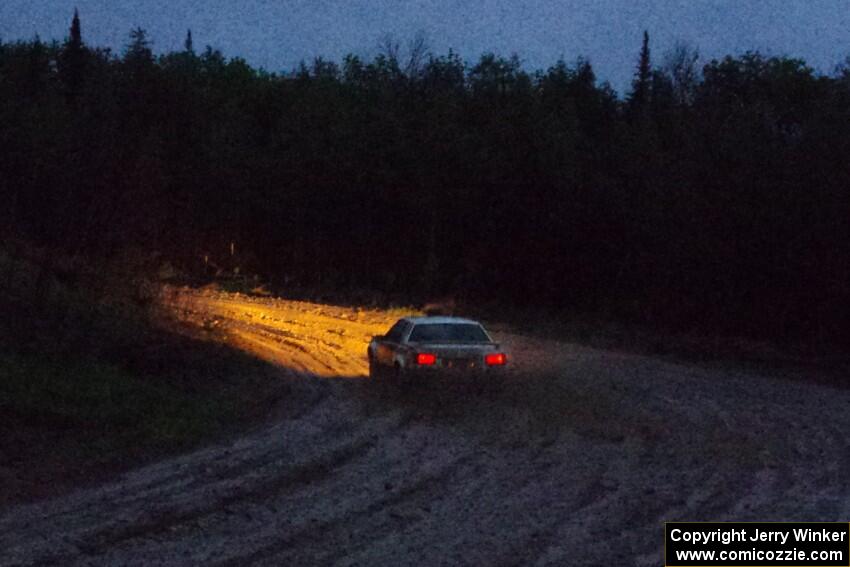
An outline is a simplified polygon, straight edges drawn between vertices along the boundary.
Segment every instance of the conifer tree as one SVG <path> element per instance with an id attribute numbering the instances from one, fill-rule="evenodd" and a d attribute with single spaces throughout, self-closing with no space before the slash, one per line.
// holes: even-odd
<path id="1" fill-rule="evenodd" d="M 191 29 L 187 29 L 187 34 L 184 45 L 185 51 L 190 54 L 194 54 L 193 39 Z"/>
<path id="2" fill-rule="evenodd" d="M 70 35 L 68 45 L 73 48 L 82 49 L 81 27 L 78 10 L 75 8 L 70 31 Z"/>
<path id="3" fill-rule="evenodd" d="M 80 19 L 77 9 L 75 9 L 68 37 L 63 47 L 59 60 L 61 78 L 65 86 L 67 97 L 71 100 L 76 98 L 84 80 L 87 52 L 82 40 Z"/>
<path id="4" fill-rule="evenodd" d="M 126 48 L 125 55 L 125 61 L 138 65 L 143 65 L 153 63 L 153 56 L 151 48 L 151 43 L 147 36 L 147 32 L 140 27 L 130 30 L 130 42 Z"/>
<path id="5" fill-rule="evenodd" d="M 651 71 L 651 64 L 648 31 L 644 30 L 643 41 L 638 63 L 638 67 L 632 85 L 632 91 L 629 100 L 632 110 L 637 114 L 641 114 L 648 104 L 650 95 Z"/>

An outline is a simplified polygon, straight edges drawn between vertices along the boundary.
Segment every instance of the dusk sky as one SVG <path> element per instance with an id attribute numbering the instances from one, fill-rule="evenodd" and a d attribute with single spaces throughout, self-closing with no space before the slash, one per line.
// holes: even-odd
<path id="1" fill-rule="evenodd" d="M 148 31 L 158 53 L 181 48 L 187 29 L 191 27 L 198 50 L 209 44 L 231 57 L 240 55 L 253 65 L 275 72 L 292 70 L 299 62 L 320 55 L 339 61 L 346 52 L 368 57 L 375 55 L 380 37 L 391 34 L 403 45 L 420 30 L 424 32 L 432 52 L 443 54 L 452 48 L 470 62 L 489 50 L 506 56 L 516 52 L 528 70 L 548 67 L 561 57 L 571 63 L 579 56 L 589 57 L 600 80 L 608 80 L 621 93 L 628 85 L 636 62 L 643 29 L 650 31 L 655 62 L 678 40 L 698 48 L 704 60 L 756 49 L 768 54 L 800 56 L 821 72 L 829 72 L 850 54 L 850 0 L 642 0 L 530 0 L 511 2 L 500 0 L 419 0 L 415 1 L 365 0 L 148 0 L 1 0 L 0 5 L 0 40 L 30 39 L 37 34 L 43 39 L 64 39 L 75 7 L 79 9 L 86 43 L 123 50 L 130 28 L 140 26 Z"/>

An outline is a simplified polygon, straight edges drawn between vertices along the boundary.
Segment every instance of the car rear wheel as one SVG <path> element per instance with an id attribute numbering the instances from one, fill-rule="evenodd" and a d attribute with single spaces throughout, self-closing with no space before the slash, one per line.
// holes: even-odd
<path id="1" fill-rule="evenodd" d="M 393 367 L 392 376 L 392 381 L 394 385 L 400 388 L 405 388 L 407 385 L 407 380 L 405 380 L 405 374 L 403 369 L 400 364 L 396 363 Z"/>
<path id="2" fill-rule="evenodd" d="M 380 381 L 382 377 L 382 370 L 379 364 L 376 363 L 370 355 L 369 360 L 369 378 L 376 381 Z"/>

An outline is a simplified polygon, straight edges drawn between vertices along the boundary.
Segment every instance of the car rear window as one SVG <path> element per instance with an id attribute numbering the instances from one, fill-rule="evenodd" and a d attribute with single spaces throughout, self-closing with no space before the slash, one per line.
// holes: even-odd
<path id="1" fill-rule="evenodd" d="M 404 334 L 408 327 L 408 323 L 403 320 L 400 320 L 389 330 L 385 336 L 389 340 L 395 342 L 399 342 L 403 339 Z"/>
<path id="2" fill-rule="evenodd" d="M 434 342 L 438 341 L 459 342 L 490 342 L 488 337 L 480 325 L 474 324 L 422 324 L 415 325 L 408 340 L 411 342 Z"/>

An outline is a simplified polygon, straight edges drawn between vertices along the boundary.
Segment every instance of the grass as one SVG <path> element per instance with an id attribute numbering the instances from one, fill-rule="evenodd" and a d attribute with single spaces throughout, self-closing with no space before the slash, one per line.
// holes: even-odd
<path id="1" fill-rule="evenodd" d="M 17 254 L 14 258 L 0 246 L 0 396 L 0 506 L 52 496 L 85 483 L 106 480 L 116 473 L 243 430 L 263 420 L 282 399 L 297 405 L 301 391 L 265 363 L 215 342 L 200 341 L 157 319 L 134 285 L 145 273 L 125 273 L 82 261 L 71 272 L 51 271 L 46 290 L 36 291 L 39 253 Z"/>
<path id="2" fill-rule="evenodd" d="M 28 354 L 2 353 L 0 357 L 0 407 L 4 413 L 16 416 L 18 421 L 30 426 L 85 430 L 110 439 L 109 446 L 131 444 L 137 447 L 167 448 L 188 445 L 216 432 L 235 412 L 233 406 L 213 395 L 192 396 L 163 381 L 144 380 L 119 367 L 96 360 L 68 360 Z"/>
<path id="3" fill-rule="evenodd" d="M 128 306 L 120 310 L 79 300 L 72 305 L 53 305 L 57 310 L 34 309 L 0 298 L 0 308 L 9 316 L 0 322 L 0 489 L 0 506 L 54 496 L 86 483 L 104 481 L 121 472 L 241 431 L 263 420 L 281 399 L 296 404 L 299 391 L 281 378 L 279 372 L 260 361 L 216 343 L 204 342 L 158 327 Z"/>

